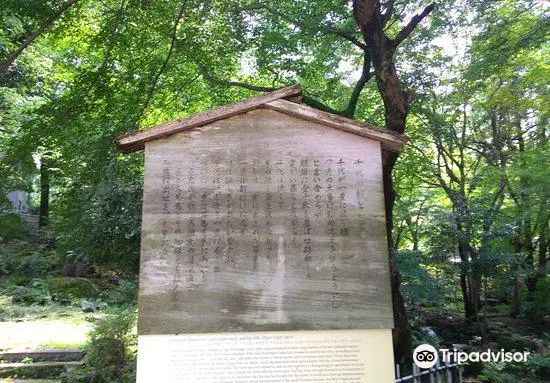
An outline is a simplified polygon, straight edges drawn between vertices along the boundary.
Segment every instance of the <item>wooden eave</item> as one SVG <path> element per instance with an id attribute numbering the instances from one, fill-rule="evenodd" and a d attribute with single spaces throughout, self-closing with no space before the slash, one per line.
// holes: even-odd
<path id="1" fill-rule="evenodd" d="M 383 149 L 398 152 L 402 150 L 407 140 L 406 136 L 381 128 L 360 123 L 354 120 L 318 110 L 301 104 L 301 85 L 295 85 L 287 87 L 239 102 L 223 106 L 184 118 L 171 121 L 153 127 L 149 129 L 124 135 L 117 138 L 117 145 L 120 152 L 129 153 L 143 149 L 146 142 L 169 136 L 187 130 L 245 113 L 255 109 L 263 108 L 272 110 L 305 120 L 315 122 L 348 132 L 379 141 Z"/>

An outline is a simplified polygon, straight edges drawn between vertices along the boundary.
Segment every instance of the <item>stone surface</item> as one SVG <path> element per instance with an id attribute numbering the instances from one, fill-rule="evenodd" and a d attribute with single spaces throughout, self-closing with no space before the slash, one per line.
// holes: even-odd
<path id="1" fill-rule="evenodd" d="M 393 328 L 384 217 L 380 144 L 373 140 L 268 110 L 257 110 L 146 144 L 145 178 L 139 306 L 139 334 L 170 334 L 237 331 L 375 328 Z"/>
<path id="2" fill-rule="evenodd" d="M 61 272 L 62 275 L 66 277 L 86 277 L 88 276 L 89 266 L 84 264 L 76 263 L 70 263 L 72 264 L 67 264 L 63 265 Z"/>
<path id="3" fill-rule="evenodd" d="M 94 305 L 86 300 L 83 300 L 81 303 L 80 307 L 83 312 L 88 313 L 95 312 L 96 309 Z"/>
<path id="4" fill-rule="evenodd" d="M 68 348 L 66 349 L 47 349 L 25 350 L 13 350 L 0 353 L 0 361 L 19 362 L 27 358 L 31 359 L 34 361 L 77 361 L 82 359 L 83 355 L 83 351 L 75 348 Z"/>

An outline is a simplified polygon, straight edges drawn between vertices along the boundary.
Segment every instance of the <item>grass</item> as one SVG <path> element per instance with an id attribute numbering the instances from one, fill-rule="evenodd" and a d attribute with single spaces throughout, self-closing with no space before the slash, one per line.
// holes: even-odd
<path id="1" fill-rule="evenodd" d="M 75 312 L 75 310 L 71 310 L 64 313 L 57 312 L 49 317 L 40 319 L 34 318 L 28 318 L 25 320 L 18 319 L 4 322 L 0 322 L 0 350 L 23 349 L 46 348 L 83 348 L 86 342 L 88 333 L 93 325 L 85 319 L 87 314 Z"/>
<path id="2" fill-rule="evenodd" d="M 4 303 L 0 317 L 0 351 L 20 349 L 53 348 L 84 348 L 88 339 L 88 335 L 94 323 L 104 318 L 116 315 L 120 308 L 109 306 L 105 303 L 98 300 L 90 300 L 100 311 L 89 313 L 83 313 L 78 304 L 68 305 L 52 302 L 43 305 L 37 304 L 30 305 L 20 304 L 14 304 L 9 296 L 0 294 L 0 306 Z"/>
<path id="3" fill-rule="evenodd" d="M 79 307 L 62 305 L 54 302 L 44 305 L 30 305 L 14 304 L 9 301 L 9 305 L 4 306 L 5 310 L 0 323 L 0 350 L 47 348 L 83 348 L 86 343 L 88 334 L 92 327 L 92 323 L 108 313 L 83 313 Z M 0 296 L 0 301 L 8 301 L 5 296 Z"/>

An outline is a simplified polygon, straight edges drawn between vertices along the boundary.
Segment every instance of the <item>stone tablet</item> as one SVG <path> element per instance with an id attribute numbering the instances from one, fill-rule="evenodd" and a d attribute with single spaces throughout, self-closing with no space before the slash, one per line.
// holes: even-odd
<path id="1" fill-rule="evenodd" d="M 139 305 L 139 335 L 289 330 L 393 328 L 382 182 L 380 142 L 267 109 L 258 109 L 145 144 L 145 173 Z"/>

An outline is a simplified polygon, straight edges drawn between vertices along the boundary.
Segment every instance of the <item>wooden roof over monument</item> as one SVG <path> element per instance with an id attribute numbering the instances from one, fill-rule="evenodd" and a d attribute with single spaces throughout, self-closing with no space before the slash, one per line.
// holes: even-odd
<path id="1" fill-rule="evenodd" d="M 143 149 L 146 142 L 155 140 L 241 114 L 257 109 L 269 109 L 304 120 L 315 122 L 341 130 L 379 141 L 383 149 L 396 152 L 401 151 L 407 141 L 407 137 L 383 128 L 372 126 L 344 117 L 326 112 L 301 104 L 302 93 L 300 85 L 293 85 L 249 99 L 223 106 L 184 118 L 171 121 L 143 130 L 117 137 L 117 145 L 119 150 L 125 154 Z"/>

